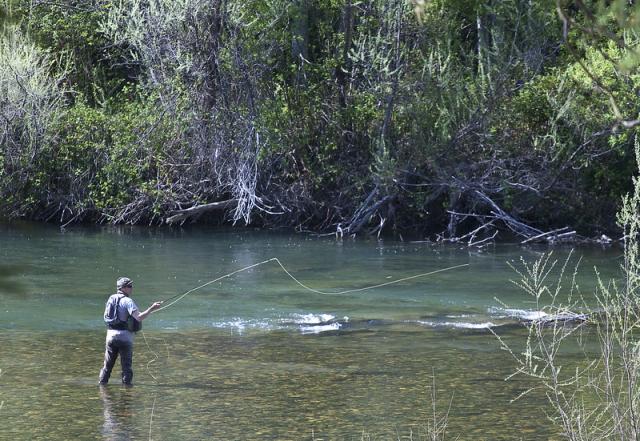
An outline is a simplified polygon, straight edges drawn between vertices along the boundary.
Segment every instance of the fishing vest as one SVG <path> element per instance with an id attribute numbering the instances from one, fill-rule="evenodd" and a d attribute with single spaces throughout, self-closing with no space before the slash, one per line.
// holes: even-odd
<path id="1" fill-rule="evenodd" d="M 104 318 L 105 323 L 108 329 L 117 330 L 128 330 L 131 332 L 139 332 L 142 328 L 142 323 L 136 319 L 127 312 L 127 319 L 123 321 L 119 318 L 118 311 L 120 302 L 125 296 L 119 293 L 117 293 L 109 297 L 105 307 Z"/>

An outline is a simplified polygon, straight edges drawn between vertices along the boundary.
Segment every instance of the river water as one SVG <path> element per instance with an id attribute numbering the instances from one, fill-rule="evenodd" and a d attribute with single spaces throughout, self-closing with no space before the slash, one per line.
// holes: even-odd
<path id="1" fill-rule="evenodd" d="M 504 380 L 516 367 L 487 327 L 491 327 L 507 342 L 518 348 L 527 336 L 522 322 L 540 313 L 530 298 L 509 281 L 518 277 L 508 264 L 536 260 L 548 249 L 500 244 L 478 252 L 461 246 L 387 241 L 347 240 L 247 230 L 214 229 L 70 228 L 62 232 L 57 227 L 28 224 L 0 224 L 0 439 L 85 440 L 363 440 L 423 439 L 434 414 L 447 417 L 448 438 L 467 440 L 529 440 L 558 439 L 557 431 L 545 417 L 545 401 L 540 393 L 512 402 L 530 384 L 524 379 Z M 274 260 L 205 286 L 151 316 L 135 339 L 134 388 L 118 385 L 119 365 L 106 389 L 97 387 L 97 375 L 102 362 L 105 330 L 102 317 L 105 299 L 113 292 L 116 278 L 124 275 L 134 279 L 133 298 L 143 310 L 152 302 L 176 296 L 219 277 L 276 257 L 298 281 L 320 293 L 299 286 Z M 580 248 L 573 250 L 572 262 L 580 262 L 579 293 L 592 303 L 595 265 L 604 279 L 618 276 L 623 251 L 616 247 L 608 249 Z M 337 292 L 376 285 L 459 265 L 465 266 L 377 288 L 342 294 Z M 571 249 L 555 248 L 554 259 L 565 260 Z"/>

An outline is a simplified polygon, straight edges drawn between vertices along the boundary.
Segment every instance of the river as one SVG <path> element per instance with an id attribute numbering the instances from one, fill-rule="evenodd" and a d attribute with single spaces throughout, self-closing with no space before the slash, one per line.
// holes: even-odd
<path id="1" fill-rule="evenodd" d="M 510 355 L 501 349 L 489 326 L 515 347 L 522 345 L 527 333 L 519 323 L 539 313 L 532 300 L 509 281 L 518 277 L 509 264 L 536 260 L 549 249 L 502 244 L 479 251 L 460 246 L 390 241 L 349 240 L 295 234 L 219 228 L 151 229 L 128 227 L 73 227 L 61 232 L 57 227 L 26 223 L 0 224 L 0 439 L 85 440 L 370 440 L 423 439 L 434 415 L 447 416 L 448 439 L 477 440 L 529 440 L 558 439 L 557 431 L 545 417 L 545 401 L 540 393 L 512 402 L 530 383 L 518 377 L 504 381 L 516 368 Z M 179 295 L 222 276 L 276 257 L 290 273 L 292 278 L 273 260 L 200 288 L 147 319 L 135 342 L 133 388 L 119 386 L 117 365 L 110 385 L 99 389 L 96 378 L 102 362 L 105 330 L 102 317 L 105 299 L 114 291 L 116 277 L 127 276 L 134 280 L 133 298 L 140 307 Z M 593 300 L 594 265 L 605 279 L 618 276 L 622 255 L 620 247 L 606 249 L 578 248 L 572 251 L 572 263 L 580 261 L 579 288 L 588 303 Z M 368 290 L 340 293 L 461 265 L 465 266 Z M 564 261 L 571 249 L 557 247 L 552 258 Z"/>

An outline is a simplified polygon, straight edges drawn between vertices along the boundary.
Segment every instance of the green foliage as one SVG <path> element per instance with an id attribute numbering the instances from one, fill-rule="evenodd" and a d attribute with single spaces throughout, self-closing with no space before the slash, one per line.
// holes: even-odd
<path id="1" fill-rule="evenodd" d="M 112 2 L 95 2 L 91 0 L 82 0 L 64 3 L 34 3 L 23 0 L 15 0 L 17 4 L 15 15 L 22 19 L 24 26 L 33 40 L 42 47 L 53 53 L 65 55 L 71 64 L 57 67 L 66 70 L 66 81 L 92 105 L 99 104 L 110 96 L 118 93 L 129 77 L 135 76 L 137 72 L 135 65 L 124 63 L 126 51 L 112 43 L 99 29 L 99 23 L 112 7 Z"/>
<path id="2" fill-rule="evenodd" d="M 158 195 L 158 188 L 174 178 L 172 168 L 164 163 L 173 150 L 171 141 L 176 135 L 176 130 L 182 130 L 181 119 L 169 120 L 156 112 L 155 98 L 138 96 L 135 100 L 123 99 L 109 101 L 109 106 L 98 108 L 88 105 L 86 101 L 80 98 L 61 115 L 50 129 L 56 135 L 35 158 L 34 170 L 18 193 L 10 196 L 17 201 L 23 201 L 24 213 L 30 217 L 43 218 L 59 215 L 61 221 L 74 217 L 79 218 L 97 219 L 133 202 L 141 195 L 155 202 L 148 209 L 156 214 L 166 195 Z M 6 180 L 4 186 L 5 191 L 12 189 Z M 131 92 L 125 88 L 126 95 Z"/>
<path id="3" fill-rule="evenodd" d="M 636 6 L 619 2 L 582 2 L 570 8 L 563 2 L 433 0 L 428 2 L 320 0 L 254 0 L 205 3 L 189 0 L 98 2 L 86 0 L 58 3 L 30 3 L 23 0 L 6 0 L 1 17 L 19 20 L 23 36 L 48 56 L 48 72 L 57 102 L 46 131 L 33 138 L 33 114 L 22 112 L 0 152 L 2 190 L 13 215 L 58 219 L 82 218 L 115 222 L 160 222 L 170 211 L 199 203 L 231 198 L 243 201 L 244 212 L 232 214 L 235 220 L 262 206 L 262 213 L 283 212 L 284 216 L 263 215 L 262 222 L 332 228 L 366 209 L 362 205 L 372 193 L 381 204 L 359 224 L 366 226 L 369 220 L 397 216 L 386 225 L 423 232 L 439 232 L 452 220 L 447 211 L 474 212 L 483 217 L 493 210 L 476 195 L 485 194 L 515 217 L 543 227 L 578 225 L 585 233 L 613 229 L 617 196 L 629 190 L 633 147 L 627 132 L 612 130 L 623 122 L 637 117 L 639 83 L 637 64 Z M 13 146 L 27 143 L 38 148 L 14 154 Z M 23 167 L 21 186 L 12 185 L 17 168 Z M 283 209 L 270 211 L 270 203 Z"/>
<path id="4" fill-rule="evenodd" d="M 635 410 L 640 403 L 639 384 L 640 355 L 638 351 L 637 332 L 640 319 L 638 312 L 640 280 L 640 180 L 634 177 L 632 190 L 625 195 L 617 217 L 624 234 L 624 258 L 621 267 L 621 280 L 604 280 L 597 274 L 597 284 L 594 288 L 597 305 L 585 304 L 576 281 L 577 265 L 571 277 L 568 273 L 571 255 L 561 267 L 556 282 L 551 281 L 557 264 L 549 253 L 532 263 L 523 262 L 521 268 L 514 268 L 521 278 L 514 283 L 530 296 L 536 310 L 544 312 L 544 316 L 528 324 L 528 335 L 523 348 L 512 348 L 496 334 L 503 348 L 511 354 L 516 364 L 516 372 L 508 378 L 523 375 L 533 382 L 531 388 L 524 391 L 517 399 L 521 399 L 536 389 L 543 391 L 550 407 L 549 417 L 561 430 L 562 437 L 569 440 L 586 439 L 631 439 L 637 436 L 640 419 Z M 636 177 L 640 169 L 640 144 L 636 138 L 634 144 L 635 168 Z M 571 347 L 570 353 L 580 355 L 571 362 L 565 358 L 567 345 Z M 574 350 L 577 343 L 581 351 Z"/>

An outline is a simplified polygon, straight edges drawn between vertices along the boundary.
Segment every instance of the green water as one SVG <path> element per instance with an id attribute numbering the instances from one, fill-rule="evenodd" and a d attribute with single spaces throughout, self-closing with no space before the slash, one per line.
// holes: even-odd
<path id="1" fill-rule="evenodd" d="M 525 335 L 518 323 L 537 309 L 509 280 L 516 278 L 507 261 L 538 258 L 545 249 L 501 245 L 479 252 L 461 247 L 399 242 L 355 241 L 239 230 L 200 229 L 175 231 L 126 228 L 74 228 L 61 232 L 57 228 L 26 224 L 0 226 L 0 439 L 175 440 L 302 440 L 419 439 L 433 415 L 431 388 L 435 375 L 437 412 L 444 413 L 450 406 L 448 427 L 451 439 L 524 440 L 558 439 L 557 432 L 545 418 L 542 396 L 509 402 L 530 385 L 518 379 L 504 382 L 515 366 L 486 327 L 492 325 L 514 325 L 495 328 L 508 343 L 521 344 Z M 107 389 L 96 386 L 104 344 L 103 306 L 118 276 L 126 275 L 135 281 L 133 297 L 140 307 L 181 293 L 223 275 L 277 256 L 293 275 L 311 288 L 332 292 L 358 288 L 462 264 L 469 266 L 377 289 L 342 295 L 319 294 L 304 290 L 272 262 L 204 287 L 144 322 L 144 334 L 136 336 L 134 388 L 117 385 L 118 365 Z M 595 264 L 605 278 L 617 275 L 621 250 L 575 249 L 574 260 L 581 259 L 580 291 L 589 302 Z M 555 249 L 555 257 L 563 259 L 570 249 Z"/>

